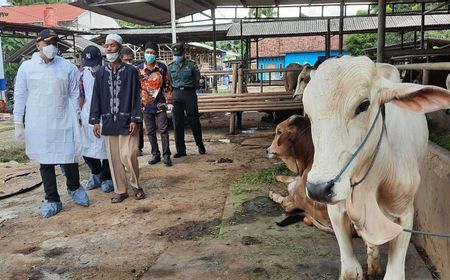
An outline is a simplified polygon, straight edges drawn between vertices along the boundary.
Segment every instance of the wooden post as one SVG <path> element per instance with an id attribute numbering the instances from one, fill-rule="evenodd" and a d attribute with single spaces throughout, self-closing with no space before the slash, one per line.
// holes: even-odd
<path id="1" fill-rule="evenodd" d="M 238 75 L 237 92 L 238 94 L 242 94 L 243 92 L 243 84 L 244 78 L 243 65 L 240 65 L 239 69 L 238 70 Z M 242 128 L 242 112 L 237 112 L 236 115 L 236 124 L 237 128 L 241 130 Z"/>
<path id="2" fill-rule="evenodd" d="M 235 62 L 232 66 L 232 94 L 236 94 L 237 93 L 237 89 L 238 69 L 238 64 L 236 63 Z M 236 132 L 236 115 L 235 113 L 231 113 L 230 117 L 229 132 L 231 134 L 235 134 Z"/>

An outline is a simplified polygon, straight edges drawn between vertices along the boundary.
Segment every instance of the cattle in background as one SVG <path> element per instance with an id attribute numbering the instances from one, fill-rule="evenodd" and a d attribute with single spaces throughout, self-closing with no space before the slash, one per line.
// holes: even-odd
<path id="1" fill-rule="evenodd" d="M 277 176 L 277 180 L 281 182 L 288 183 L 288 196 L 284 197 L 277 193 L 270 191 L 269 196 L 270 198 L 281 205 L 285 212 L 290 213 L 297 209 L 303 210 L 304 220 L 306 224 L 313 224 L 318 228 L 331 234 L 332 230 L 325 204 L 315 202 L 306 196 L 305 187 L 307 175 L 311 167 L 314 154 L 309 120 L 298 115 L 294 115 L 277 125 L 276 129 L 276 133 L 271 145 L 267 150 L 268 158 L 280 158 L 292 172 L 297 173 L 298 177 L 282 176 Z"/>
<path id="2" fill-rule="evenodd" d="M 340 248 L 341 262 L 340 279 L 363 279 L 363 271 L 353 251 L 351 229 L 352 225 L 368 246 L 368 276 L 383 273 L 378 258 L 378 245 L 389 243 L 388 262 L 384 279 L 405 279 L 405 258 L 411 234 L 402 230 L 412 228 L 414 211 L 413 205 L 414 197 L 420 182 L 419 163 L 426 151 L 428 140 L 428 130 L 424 113 L 450 107 L 450 92 L 438 87 L 413 84 L 401 84 L 398 70 L 389 64 L 376 64 L 366 57 L 353 57 L 345 56 L 338 59 L 331 59 L 324 62 L 318 69 L 305 90 L 303 98 L 305 112 L 311 120 L 312 135 L 315 152 L 312 168 L 308 174 L 307 195 L 315 200 L 328 203 L 328 212 Z"/>
<path id="3" fill-rule="evenodd" d="M 302 100 L 303 94 L 304 91 L 311 78 L 312 72 L 316 70 L 315 69 L 314 67 L 308 64 L 305 64 L 301 72 L 298 77 L 294 94 L 293 93 L 293 98 L 296 100 Z"/>
<path id="4" fill-rule="evenodd" d="M 291 63 L 286 66 L 286 69 L 296 69 L 299 71 L 294 71 L 284 72 L 282 76 L 284 83 L 285 90 L 288 92 L 293 92 L 296 88 L 298 76 L 301 73 L 303 66 L 297 63 Z"/>

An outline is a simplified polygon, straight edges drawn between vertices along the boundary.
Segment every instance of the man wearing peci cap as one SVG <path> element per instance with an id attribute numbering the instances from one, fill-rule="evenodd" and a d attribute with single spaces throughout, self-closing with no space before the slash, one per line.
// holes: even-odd
<path id="1" fill-rule="evenodd" d="M 112 203 L 119 203 L 128 198 L 127 187 L 128 184 L 125 171 L 126 168 L 130 173 L 130 184 L 134 190 L 136 200 L 145 198 L 145 194 L 139 184 L 138 147 L 139 142 L 137 130 L 138 123 L 142 122 L 142 116 L 140 104 L 140 87 L 139 74 L 137 70 L 134 66 L 122 62 L 119 54 L 122 47 L 122 38 L 116 34 L 109 34 L 106 38 L 105 44 L 106 56 L 108 64 L 102 67 L 96 74 L 93 92 L 90 114 L 89 123 L 94 125 L 93 131 L 96 136 L 104 135 L 106 141 L 109 164 L 114 185 L 114 189 L 115 193 L 111 200 Z"/>
<path id="2" fill-rule="evenodd" d="M 185 110 L 197 146 L 199 154 L 205 154 L 206 151 L 202 139 L 202 133 L 198 109 L 196 90 L 199 86 L 200 75 L 199 70 L 195 62 L 185 58 L 185 48 L 183 43 L 176 43 L 172 45 L 173 62 L 168 65 L 173 91 L 173 118 L 175 138 L 177 153 L 173 156 L 176 158 L 186 156 L 186 152 L 184 126 L 184 114 Z"/>
<path id="3" fill-rule="evenodd" d="M 31 59 L 22 63 L 17 73 L 14 97 L 14 111 L 15 133 L 16 139 L 22 141 L 25 137 L 26 153 L 30 159 L 40 163 L 40 171 L 45 193 L 45 199 L 41 207 L 41 213 L 43 217 L 48 218 L 58 213 L 63 207 L 58 193 L 54 165 L 63 164 L 67 181 L 67 191 L 77 205 L 89 206 L 89 198 L 80 183 L 78 163 L 81 156 L 81 139 L 79 95 L 78 80 L 78 70 L 73 64 L 57 55 L 58 51 L 57 45 L 58 37 L 54 30 L 46 29 L 39 33 L 36 39 L 36 46 L 39 51 L 33 54 Z M 25 130 L 23 120 L 25 108 L 26 106 L 25 125 Z"/>
<path id="4" fill-rule="evenodd" d="M 101 67 L 102 57 L 101 50 L 97 47 L 92 45 L 85 48 L 83 52 L 83 60 L 84 66 L 80 70 L 79 84 L 82 127 L 82 155 L 91 172 L 89 179 L 85 187 L 86 190 L 91 190 L 100 187 L 105 192 L 111 192 L 113 189 L 113 185 L 107 155 L 106 145 L 104 136 L 97 138 L 93 132 L 93 126 L 89 124 L 89 117 L 95 78 L 96 74 Z"/>

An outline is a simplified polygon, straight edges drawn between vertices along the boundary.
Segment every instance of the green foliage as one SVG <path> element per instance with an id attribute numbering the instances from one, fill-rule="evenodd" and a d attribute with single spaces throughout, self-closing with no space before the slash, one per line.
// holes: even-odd
<path id="1" fill-rule="evenodd" d="M 239 185 L 248 184 L 252 185 L 263 184 L 271 184 L 276 183 L 275 176 L 280 175 L 295 176 L 295 174 L 288 169 L 285 164 L 275 164 L 272 168 L 258 171 L 251 173 L 247 173 L 242 175 L 236 179 L 232 181 L 232 185 Z"/>
<path id="2" fill-rule="evenodd" d="M 12 161 L 23 162 L 28 161 L 28 158 L 25 153 L 25 147 L 23 146 L 11 146 L 4 148 L 0 149 L 0 162 L 7 162 Z"/>
<path id="3" fill-rule="evenodd" d="M 251 18 L 269 18 L 276 17 L 277 15 L 277 10 L 274 8 L 266 7 L 268 8 L 251 8 L 250 7 L 248 16 Z"/>
<path id="4" fill-rule="evenodd" d="M 147 25 L 137 24 L 129 22 L 122 20 L 117 20 L 118 23 L 121 28 L 147 28 L 152 27 L 151 25 Z"/>
<path id="5" fill-rule="evenodd" d="M 216 42 L 217 48 L 219 48 L 227 51 L 231 51 L 240 55 L 241 49 L 241 47 L 240 40 L 228 40 L 226 41 L 218 41 Z M 209 46 L 213 46 L 213 42 L 205 42 L 205 44 Z"/>
<path id="6" fill-rule="evenodd" d="M 429 137 L 431 141 L 446 149 L 450 151 L 450 131 L 446 131 L 448 132 L 432 133 L 431 132 Z"/>
<path id="7" fill-rule="evenodd" d="M 366 33 L 362 34 L 354 34 L 349 36 L 346 41 L 346 49 L 351 55 L 356 56 L 362 55 L 364 54 L 363 50 L 369 48 L 375 47 L 376 46 L 377 38 L 377 34 L 373 34 Z"/>
<path id="8" fill-rule="evenodd" d="M 9 56 L 25 45 L 30 41 L 29 39 L 17 38 L 3 37 L 1 38 L 2 42 L 2 45 L 4 56 L 7 57 Z M 19 64 L 17 63 L 6 63 L 4 66 L 5 78 L 7 79 L 9 88 L 12 88 L 14 84 L 14 79 L 17 73 L 18 67 L 19 69 Z"/>

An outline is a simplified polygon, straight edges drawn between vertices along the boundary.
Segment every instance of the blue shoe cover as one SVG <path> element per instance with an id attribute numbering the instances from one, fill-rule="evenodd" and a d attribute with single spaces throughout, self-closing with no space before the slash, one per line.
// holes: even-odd
<path id="1" fill-rule="evenodd" d="M 55 215 L 62 210 L 62 203 L 60 202 L 52 202 L 44 201 L 41 206 L 41 213 L 44 218 L 48 218 Z"/>
<path id="2" fill-rule="evenodd" d="M 89 200 L 88 196 L 86 192 L 82 186 L 80 186 L 77 190 L 73 191 L 68 190 L 69 195 L 70 195 L 75 203 L 79 205 L 87 207 L 88 205 L 89 207 Z"/>
<path id="3" fill-rule="evenodd" d="M 101 188 L 103 192 L 108 193 L 114 190 L 114 188 L 113 181 L 111 180 L 106 180 L 101 183 Z"/>
<path id="4" fill-rule="evenodd" d="M 89 179 L 85 187 L 86 190 L 91 190 L 100 187 L 101 183 L 99 175 L 94 174 L 90 174 L 90 175 Z"/>

